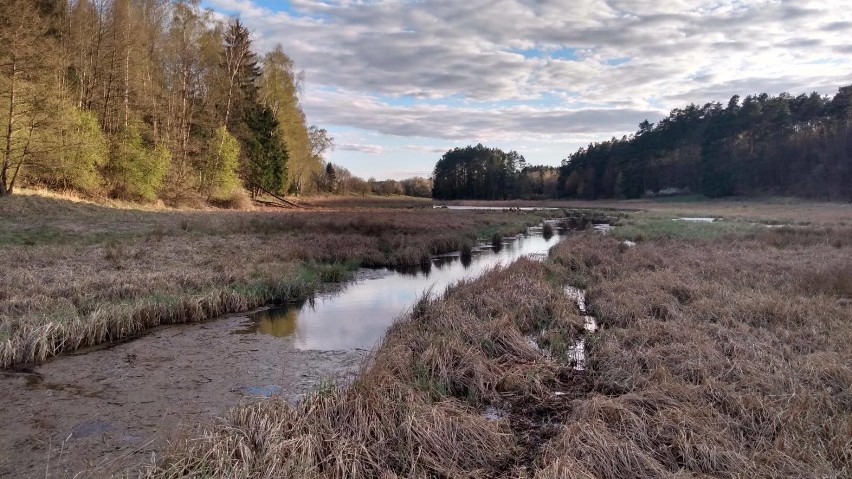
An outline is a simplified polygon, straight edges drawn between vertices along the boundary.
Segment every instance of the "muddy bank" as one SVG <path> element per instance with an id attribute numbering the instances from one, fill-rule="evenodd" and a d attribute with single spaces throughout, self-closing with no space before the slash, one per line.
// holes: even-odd
<path id="1" fill-rule="evenodd" d="M 2 372 L 0 423 L 4 426 L 0 439 L 0 477 L 71 477 L 81 471 L 80 477 L 98 477 L 140 466 L 149 461 L 153 452 L 162 450 L 166 439 L 183 428 L 201 423 L 208 423 L 230 406 L 274 394 L 293 400 L 321 385 L 324 380 L 346 381 L 362 363 L 368 352 L 362 350 L 332 351 L 300 350 L 274 336 L 230 334 L 246 327 L 249 320 L 244 316 L 234 316 L 204 324 L 163 328 L 137 340 L 106 349 L 65 357 L 34 368 L 29 372 Z"/>

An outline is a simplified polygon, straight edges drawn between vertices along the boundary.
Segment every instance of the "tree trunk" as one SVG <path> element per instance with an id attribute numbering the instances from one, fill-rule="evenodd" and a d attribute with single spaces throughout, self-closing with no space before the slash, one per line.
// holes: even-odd
<path id="1" fill-rule="evenodd" d="M 4 196 L 12 193 L 12 185 L 8 183 L 8 174 L 11 164 L 13 128 L 16 96 L 16 86 L 15 79 L 17 72 L 17 65 L 15 56 L 13 54 L 11 67 L 12 71 L 10 85 L 10 96 L 8 112 L 8 120 L 5 135 L 5 148 L 3 154 L 2 164 L 0 164 L 0 196 Z"/>

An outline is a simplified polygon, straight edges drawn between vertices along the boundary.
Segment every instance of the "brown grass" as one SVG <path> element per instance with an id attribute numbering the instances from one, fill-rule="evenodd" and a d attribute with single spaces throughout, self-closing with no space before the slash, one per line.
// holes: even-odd
<path id="1" fill-rule="evenodd" d="M 559 244 L 545 263 L 524 260 L 448 290 L 440 298 L 420 300 L 409 317 L 394 325 L 374 357 L 352 386 L 321 391 L 292 407 L 274 400 L 236 408 L 202 437 L 173 444 L 167 456 L 147 472 L 149 477 L 529 477 L 541 478 L 706 477 L 849 477 L 852 472 L 852 311 L 848 301 L 852 230 L 827 228 L 811 235 L 779 229 L 746 236 L 698 240 L 654 240 L 625 249 L 615 240 L 586 232 Z M 587 338 L 588 369 L 576 372 L 568 356 L 557 354 L 556 343 L 569 343 L 583 334 L 583 321 L 576 306 L 561 290 L 565 282 L 587 287 L 589 305 L 603 329 Z M 490 419 L 482 413 L 495 408 L 504 416 Z"/>
<path id="2" fill-rule="evenodd" d="M 658 213 L 673 216 L 690 216 L 695 217 L 708 216 L 723 217 L 731 219 L 746 218 L 757 221 L 764 221 L 776 224 L 796 223 L 807 224 L 823 224 L 837 223 L 847 226 L 852 225 L 852 203 L 835 203 L 811 201 L 794 198 L 746 198 L 736 197 L 716 199 L 671 197 L 673 198 L 625 200 L 597 200 L 593 201 L 571 200 L 554 200 L 536 201 L 518 200 L 489 202 L 470 200 L 450 202 L 441 204 L 504 206 L 509 207 L 538 206 L 573 209 L 607 210 Z"/>
<path id="3" fill-rule="evenodd" d="M 434 254 L 456 251 L 494 233 L 513 234 L 540 220 L 536 215 L 519 213 L 506 216 L 495 212 L 453 212 L 429 209 L 395 210 L 352 209 L 297 211 L 190 211 L 126 209 L 36 195 L 20 195 L 0 200 L 0 367 L 45 359 L 74 349 L 137 335 L 151 327 L 168 323 L 201 321 L 232 312 L 240 312 L 265 304 L 296 300 L 312 294 L 322 280 L 338 278 L 340 274 L 325 274 L 360 265 L 397 267 L 422 264 Z"/>
<path id="4" fill-rule="evenodd" d="M 766 232 L 749 239 L 729 239 L 706 242 L 659 241 L 620 252 L 614 242 L 583 237 L 557 246 L 554 259 L 590 284 L 588 293 L 591 306 L 605 330 L 595 342 L 590 355 L 590 375 L 595 387 L 588 397 L 574 402 L 561 434 L 549 444 L 539 463 L 551 470 L 564 463 L 594 477 L 665 477 L 682 474 L 724 477 L 847 477 L 852 469 L 852 352 L 852 310 L 844 301 L 851 276 L 852 231 L 846 229 L 808 235 L 779 230 Z"/>
<path id="5" fill-rule="evenodd" d="M 368 366 L 351 387 L 321 391 L 292 407 L 276 400 L 237 408 L 202 437 L 176 444 L 170 455 L 148 474 L 152 477 L 288 477 L 485 477 L 522 470 L 526 456 L 523 449 L 541 440 L 538 434 L 522 438 L 513 433 L 513 419 L 489 419 L 481 414 L 486 407 L 497 407 L 520 418 L 537 407 L 546 408 L 554 399 L 552 389 L 570 389 L 578 380 L 571 366 L 549 358 L 524 337 L 539 335 L 545 330 L 559 331 L 567 337 L 579 335 L 583 325 L 575 305 L 562 293 L 552 270 L 530 260 L 521 260 L 511 268 L 492 271 L 487 281 L 466 282 L 446 292 L 440 299 L 422 299 L 415 307 L 410 317 L 394 326 Z M 506 300 L 515 302 L 516 308 L 506 309 Z"/>

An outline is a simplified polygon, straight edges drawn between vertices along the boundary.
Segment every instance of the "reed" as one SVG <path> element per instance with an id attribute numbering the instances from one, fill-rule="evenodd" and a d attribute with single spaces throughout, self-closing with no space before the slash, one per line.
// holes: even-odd
<path id="1" fill-rule="evenodd" d="M 491 228 L 508 234 L 540 221 L 540 215 L 419 209 L 403 210 L 354 208 L 301 211 L 189 211 L 146 209 L 132 209 L 127 205 L 102 205 L 52 196 L 25 194 L 0 200 L 0 260 L 4 273 L 0 278 L 0 367 L 38 361 L 83 347 L 133 337 L 162 324 L 204 321 L 224 314 L 242 312 L 265 304 L 299 300 L 311 295 L 324 282 L 345 280 L 349 271 L 360 266 L 379 267 L 415 266 L 428 262 L 432 255 L 464 250 L 477 243 L 480 231 Z"/>
<path id="2" fill-rule="evenodd" d="M 648 240 L 632 248 L 620 248 L 620 240 L 589 232 L 573 236 L 556 246 L 546 262 L 522 260 L 451 288 L 436 297 L 424 297 L 396 324 L 351 386 L 318 392 L 292 407 L 276 399 L 237 407 L 201 437 L 174 443 L 165 458 L 145 471 L 148 477 L 524 477 L 528 478 L 719 477 L 847 477 L 852 469 L 849 434 L 852 423 L 852 350 L 852 309 L 848 300 L 852 229 L 833 228 L 806 235 L 777 229 L 747 235 Z M 580 278 L 587 289 L 588 307 L 603 329 L 584 334 L 582 312 L 561 287 Z M 586 334 L 587 368 L 579 372 L 559 348 Z"/>

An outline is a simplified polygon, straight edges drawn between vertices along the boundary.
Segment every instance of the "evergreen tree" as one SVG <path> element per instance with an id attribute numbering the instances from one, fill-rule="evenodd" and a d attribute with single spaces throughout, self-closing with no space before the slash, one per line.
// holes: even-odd
<path id="1" fill-rule="evenodd" d="M 287 174 L 287 152 L 279 133 L 278 122 L 269 107 L 257 107 L 246 114 L 244 122 L 249 134 L 244 141 L 246 162 L 244 166 L 245 181 L 247 186 L 255 197 L 262 192 L 266 192 L 274 194 L 283 194 L 286 186 Z"/>

